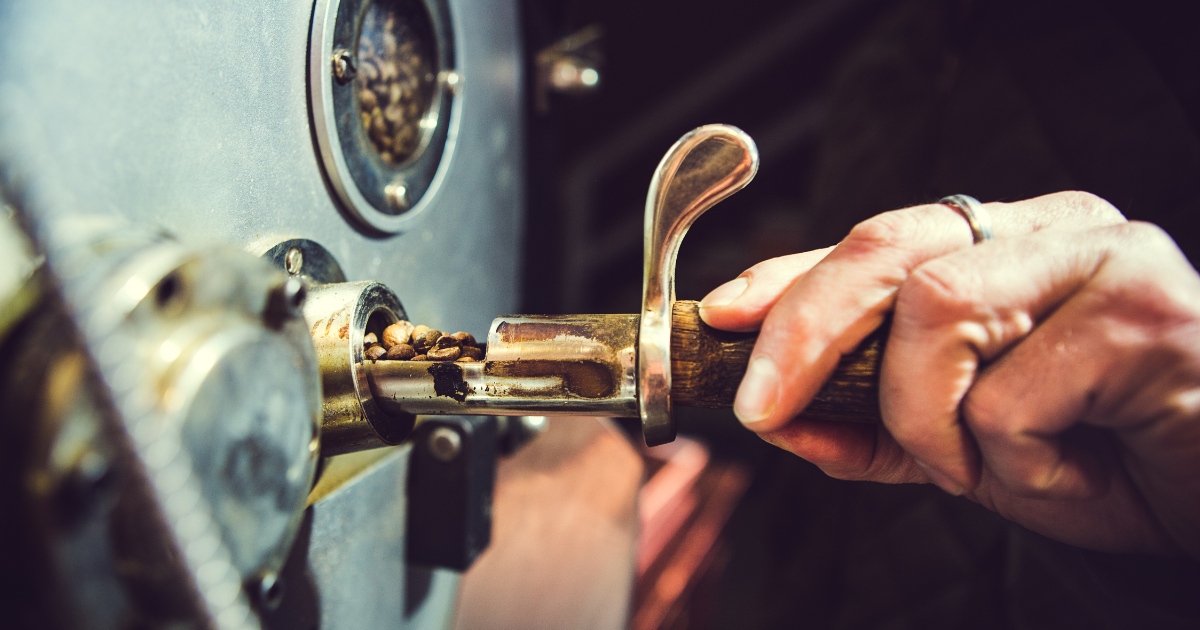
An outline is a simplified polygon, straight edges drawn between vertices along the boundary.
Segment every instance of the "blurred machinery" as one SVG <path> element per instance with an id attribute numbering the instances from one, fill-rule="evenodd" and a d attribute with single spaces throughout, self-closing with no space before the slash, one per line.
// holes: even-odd
<path id="1" fill-rule="evenodd" d="M 523 216 L 523 68 L 515 3 L 456 0 L 317 0 L 313 6 L 267 7 L 240 0 L 214 5 L 23 2 L 0 3 L 0 47 L 10 62 L 0 72 L 0 373 L 0 537 L 11 545 L 2 579 L 0 613 L 17 628 L 276 628 L 621 627 L 632 617 L 644 628 L 675 618 L 691 575 L 719 557 L 716 535 L 745 484 L 736 471 L 712 472 L 695 444 L 665 458 L 641 518 L 654 550 L 635 553 L 643 462 L 629 441 L 594 416 L 638 417 L 650 446 L 676 439 L 671 405 L 729 406 L 754 337 L 713 333 L 674 294 L 675 254 L 692 220 L 749 182 L 759 167 L 755 144 L 737 128 L 710 124 L 687 134 L 667 152 L 652 179 L 645 226 L 645 293 L 640 314 L 491 317 L 516 310 Z M 598 84 L 598 29 L 585 29 L 533 58 L 537 98 L 544 106 L 546 91 L 581 92 Z M 456 338 L 445 355 L 378 361 L 370 342 L 410 320 L 480 334 L 483 350 Z M 660 585 L 639 594 L 649 613 L 629 609 L 639 574 Z M 526 414 L 586 417 L 568 423 Z M 547 437 L 504 462 L 542 432 Z"/>
<path id="2" fill-rule="evenodd" d="M 484 331 L 495 314 L 516 311 L 523 198 L 522 67 L 515 2 L 449 0 L 318 0 L 315 4 L 0 1 L 0 48 L 10 62 L 0 71 L 0 208 L 4 209 L 0 291 L 1 533 L 6 546 L 1 596 L 4 627 L 115 628 L 443 628 L 452 624 L 461 574 L 490 544 L 496 457 L 512 452 L 546 426 L 544 418 L 447 416 L 417 423 L 411 414 L 389 415 L 374 407 L 361 369 L 364 335 L 407 317 L 451 330 Z M 622 491 L 630 514 L 640 464 L 627 457 L 634 473 Z"/>

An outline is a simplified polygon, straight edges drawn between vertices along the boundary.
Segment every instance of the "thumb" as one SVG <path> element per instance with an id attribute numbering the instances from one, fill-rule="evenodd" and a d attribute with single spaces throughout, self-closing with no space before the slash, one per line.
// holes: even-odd
<path id="1" fill-rule="evenodd" d="M 770 259 L 753 266 L 738 277 L 716 288 L 701 301 L 699 307 L 701 318 L 712 327 L 728 331 L 745 332 L 757 330 L 770 310 L 791 285 L 824 258 L 833 248 L 822 249 Z"/>

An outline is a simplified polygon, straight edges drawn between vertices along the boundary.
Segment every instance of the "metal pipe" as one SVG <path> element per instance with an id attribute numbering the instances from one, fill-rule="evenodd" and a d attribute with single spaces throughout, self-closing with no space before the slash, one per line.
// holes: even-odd
<path id="1" fill-rule="evenodd" d="M 600 415 L 614 417 L 637 417 L 636 345 L 639 319 L 636 315 L 581 315 L 573 316 L 505 317 L 496 319 L 489 330 L 486 359 L 481 362 L 438 362 L 376 361 L 361 364 L 375 402 L 384 413 L 438 415 L 469 414 L 518 415 Z"/>

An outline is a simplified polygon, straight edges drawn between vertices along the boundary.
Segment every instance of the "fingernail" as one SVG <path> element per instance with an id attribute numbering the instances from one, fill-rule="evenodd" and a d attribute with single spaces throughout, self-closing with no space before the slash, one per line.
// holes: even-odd
<path id="1" fill-rule="evenodd" d="M 766 419 L 773 413 L 779 399 L 780 379 L 778 370 L 771 358 L 761 356 L 753 359 L 750 363 L 736 396 L 733 408 L 735 414 L 742 423 L 750 427 Z"/>
<path id="2" fill-rule="evenodd" d="M 964 494 L 965 488 L 946 474 L 939 471 L 919 460 L 914 460 L 917 466 L 923 470 L 930 479 L 930 481 L 948 493 L 957 496 Z"/>
<path id="3" fill-rule="evenodd" d="M 723 306 L 730 304 L 743 294 L 748 286 L 748 280 L 742 276 L 719 286 L 702 299 L 699 305 L 700 308 L 705 308 Z"/>

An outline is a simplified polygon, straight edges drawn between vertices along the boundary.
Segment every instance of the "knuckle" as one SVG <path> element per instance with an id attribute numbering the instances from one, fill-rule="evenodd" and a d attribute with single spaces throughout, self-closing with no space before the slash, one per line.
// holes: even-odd
<path id="1" fill-rule="evenodd" d="M 1043 496 L 1054 486 L 1054 476 L 1042 466 L 1023 464 L 1010 460 L 1010 455 L 1005 455 L 1006 449 L 1002 447 L 999 452 L 992 450 L 1002 445 L 1011 446 L 1022 442 L 1022 433 L 1019 420 L 1006 410 L 1011 409 L 1011 400 L 1002 392 L 993 389 L 986 394 L 968 395 L 963 404 L 963 416 L 988 462 L 988 467 L 1006 489 L 1020 496 L 1033 497 Z"/>
<path id="2" fill-rule="evenodd" d="M 961 405 L 961 411 L 964 421 L 970 429 L 972 433 L 983 439 L 1005 438 L 1012 435 L 1015 431 L 1013 422 L 1006 410 L 1011 409 L 1011 398 L 1001 388 L 989 387 L 977 382 L 968 392 Z"/>
<path id="3" fill-rule="evenodd" d="M 1112 204 L 1100 196 L 1084 191 L 1064 191 L 1053 194 L 1064 206 L 1075 209 L 1081 215 L 1103 225 L 1123 223 L 1127 220 L 1122 213 Z"/>
<path id="4" fill-rule="evenodd" d="M 842 244 L 867 249 L 900 248 L 908 248 L 921 233 L 924 228 L 921 218 L 915 213 L 908 210 L 897 210 L 877 215 L 858 224 L 852 229 Z"/>
<path id="5" fill-rule="evenodd" d="M 1133 221 L 1111 228 L 1127 239 L 1132 241 L 1143 247 L 1155 252 L 1178 251 L 1177 245 L 1170 235 L 1160 227 L 1151 223 L 1140 221 Z"/>
<path id="6" fill-rule="evenodd" d="M 1054 488 L 1054 475 L 1042 467 L 1030 466 L 1013 467 L 1004 474 L 1002 482 L 1010 491 L 1016 495 L 1028 498 L 1049 498 L 1056 495 L 1052 492 Z"/>
<path id="7" fill-rule="evenodd" d="M 970 272 L 944 259 L 934 259 L 921 265 L 911 273 L 899 290 L 896 309 L 897 313 L 926 319 L 933 318 L 939 321 L 960 317 L 963 313 L 973 310 L 978 286 L 978 278 Z"/>
<path id="8" fill-rule="evenodd" d="M 1102 280 L 1089 284 L 1086 298 L 1089 302 L 1089 312 L 1109 323 L 1114 331 L 1134 327 L 1162 332 L 1175 325 L 1193 326 L 1200 318 L 1200 302 L 1197 298 L 1197 277 L 1171 237 L 1157 225 L 1141 222 L 1131 222 L 1107 228 L 1117 236 L 1116 256 L 1104 265 L 1114 267 L 1113 273 L 1100 272 Z"/>

